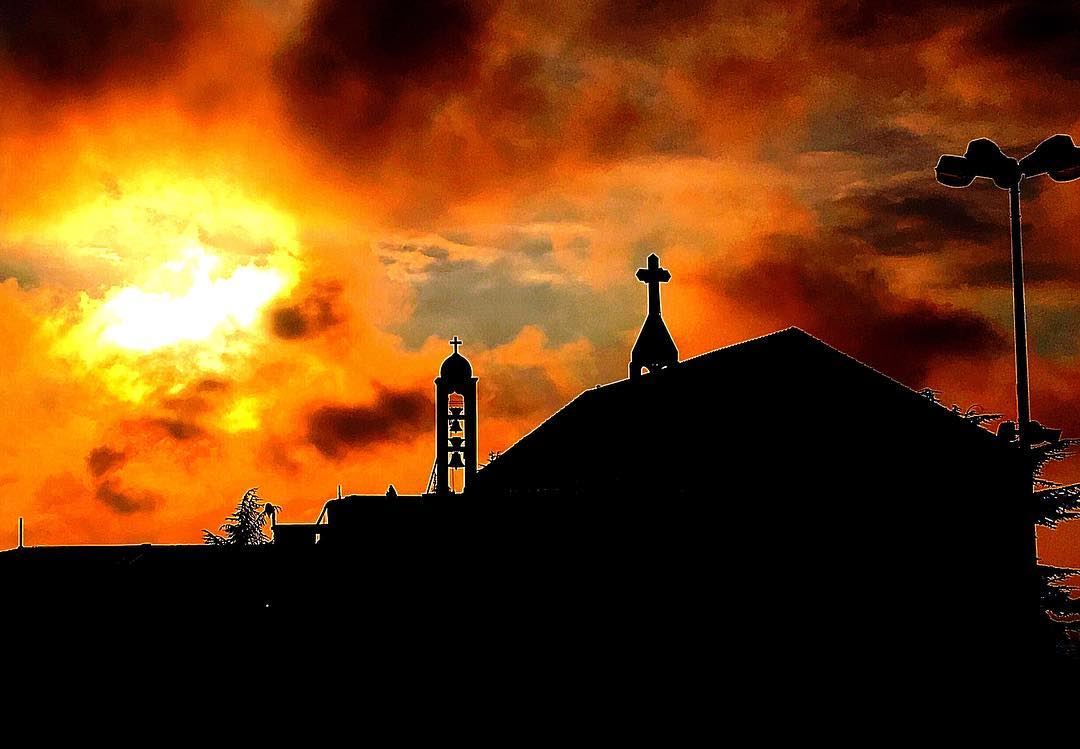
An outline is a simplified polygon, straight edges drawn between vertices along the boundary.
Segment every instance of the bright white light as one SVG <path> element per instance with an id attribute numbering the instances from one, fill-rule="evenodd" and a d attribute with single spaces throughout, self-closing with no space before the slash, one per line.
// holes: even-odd
<path id="1" fill-rule="evenodd" d="M 238 267 L 228 275 L 214 275 L 222 261 L 201 247 L 189 247 L 181 258 L 168 262 L 143 287 L 128 287 L 121 289 L 108 298 L 96 313 L 101 332 L 99 340 L 133 351 L 146 352 L 183 342 L 196 342 L 250 327 L 256 320 L 261 309 L 281 291 L 288 281 L 283 274 L 273 268 L 250 265 Z"/>

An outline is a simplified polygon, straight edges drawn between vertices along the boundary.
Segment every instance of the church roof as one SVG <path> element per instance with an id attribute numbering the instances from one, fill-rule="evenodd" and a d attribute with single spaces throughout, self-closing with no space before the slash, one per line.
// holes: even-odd
<path id="1" fill-rule="evenodd" d="M 930 399 L 828 345 L 800 329 L 793 327 L 710 352 L 635 380 L 623 380 L 586 390 L 524 437 L 478 474 L 476 488 L 552 482 L 593 484 L 648 479 L 660 467 L 683 462 L 704 473 L 723 463 L 724 455 L 746 455 L 755 441 L 779 455 L 798 449 L 824 452 L 821 442 L 836 440 L 838 456 L 860 437 L 859 430 L 889 430 L 887 440 L 917 442 L 930 433 L 988 447 L 1002 444 L 993 434 L 966 421 Z"/>

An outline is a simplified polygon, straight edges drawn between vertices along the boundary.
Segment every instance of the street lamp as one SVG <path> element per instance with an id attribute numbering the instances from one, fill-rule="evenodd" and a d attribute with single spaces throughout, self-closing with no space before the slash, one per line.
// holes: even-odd
<path id="1" fill-rule="evenodd" d="M 1018 423 L 1020 445 L 1030 445 L 1030 415 L 1025 301 L 1021 234 L 1020 185 L 1023 179 L 1046 174 L 1059 183 L 1080 178 L 1080 150 L 1069 135 L 1057 134 L 1045 140 L 1030 154 L 1019 160 L 1006 156 L 994 142 L 986 138 L 970 141 L 964 156 L 942 155 L 935 169 L 937 181 L 946 186 L 956 188 L 968 187 L 976 178 L 992 179 L 997 187 L 1010 191 L 1010 205 L 1012 252 L 1012 270 Z"/>

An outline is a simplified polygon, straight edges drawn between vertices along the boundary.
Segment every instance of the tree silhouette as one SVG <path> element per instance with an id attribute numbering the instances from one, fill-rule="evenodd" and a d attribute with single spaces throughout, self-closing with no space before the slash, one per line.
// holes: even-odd
<path id="1" fill-rule="evenodd" d="M 1043 472 L 1052 463 L 1063 461 L 1073 456 L 1080 445 L 1080 438 L 1062 438 L 1055 430 L 1050 430 L 1051 438 L 1029 446 L 1029 459 L 1033 488 L 1044 490 L 1036 492 L 1035 523 L 1052 529 L 1060 521 L 1080 516 L 1080 485 L 1061 486 L 1043 477 Z M 949 410 L 969 422 L 992 432 L 991 424 L 1001 418 L 1002 414 L 983 412 L 979 405 L 972 405 L 963 411 L 956 403 Z M 997 434 L 1008 441 L 1016 438 L 1015 425 L 1009 421 L 1003 425 L 1009 429 L 999 429 Z M 918 392 L 931 401 L 940 404 L 940 391 L 928 387 Z"/>
<path id="2" fill-rule="evenodd" d="M 1055 649 L 1059 656 L 1080 661 L 1080 599 L 1072 597 L 1073 588 L 1069 582 L 1069 578 L 1075 578 L 1077 570 L 1045 567 L 1039 567 L 1043 583 L 1042 603 L 1047 612 L 1055 632 Z"/>
<path id="3" fill-rule="evenodd" d="M 1049 464 L 1071 458 L 1080 444 L 1080 438 L 1062 438 L 1055 429 L 1039 433 L 1043 440 L 1027 448 L 1035 504 L 1033 509 L 1035 524 L 1054 529 L 1060 521 L 1080 518 L 1080 484 L 1061 486 L 1041 475 Z M 1073 596 L 1077 571 L 1040 565 L 1041 587 L 1041 601 L 1054 633 L 1055 651 L 1062 657 L 1080 661 L 1080 599 Z M 991 423 L 1001 418 L 1001 414 L 983 413 L 975 404 L 963 412 L 955 403 L 950 410 L 966 420 L 989 431 Z M 1015 424 L 1007 421 L 997 433 L 999 437 L 1010 441 L 1017 438 Z M 935 403 L 940 403 L 937 390 L 926 388 L 920 393 Z"/>
<path id="4" fill-rule="evenodd" d="M 1002 414 L 982 412 L 980 406 L 976 405 L 969 406 L 966 411 L 961 412 L 958 406 L 954 404 L 951 410 L 959 415 L 967 421 L 976 425 L 985 427 L 1001 418 Z"/>
<path id="5" fill-rule="evenodd" d="M 234 511 L 219 528 L 225 535 L 219 535 L 205 529 L 203 531 L 203 539 L 205 544 L 223 546 L 252 546 L 270 543 L 270 539 L 264 531 L 264 527 L 269 520 L 272 527 L 281 508 L 269 502 L 262 501 L 257 492 L 259 487 L 254 487 L 245 493 Z"/>

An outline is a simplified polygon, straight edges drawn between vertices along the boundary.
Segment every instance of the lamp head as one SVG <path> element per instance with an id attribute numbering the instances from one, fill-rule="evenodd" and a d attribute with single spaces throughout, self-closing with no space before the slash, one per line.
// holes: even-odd
<path id="1" fill-rule="evenodd" d="M 1031 177 L 1047 174 L 1056 182 L 1066 182 L 1080 178 L 1080 148 L 1076 147 L 1071 137 L 1064 134 L 1058 134 L 1048 138 L 1038 145 L 1033 152 L 1020 161 L 1020 168 L 1025 177 Z"/>
<path id="2" fill-rule="evenodd" d="M 954 155 L 941 155 L 935 169 L 936 178 L 939 183 L 952 188 L 961 188 L 969 186 L 974 180 L 976 175 L 965 157 Z"/>
<path id="3" fill-rule="evenodd" d="M 935 171 L 939 182 L 950 187 L 967 187 L 977 177 L 991 179 L 1000 189 L 1009 189 L 1019 182 L 1021 175 L 1017 160 L 1005 155 L 993 141 L 984 138 L 970 141 L 964 156 L 945 155 L 940 158 Z"/>
<path id="4" fill-rule="evenodd" d="M 1020 179 L 1020 170 L 1016 159 L 1006 156 L 992 140 L 981 138 L 970 142 L 964 156 L 970 163 L 977 176 L 990 179 L 1001 189 L 1009 189 L 1018 183 Z"/>

